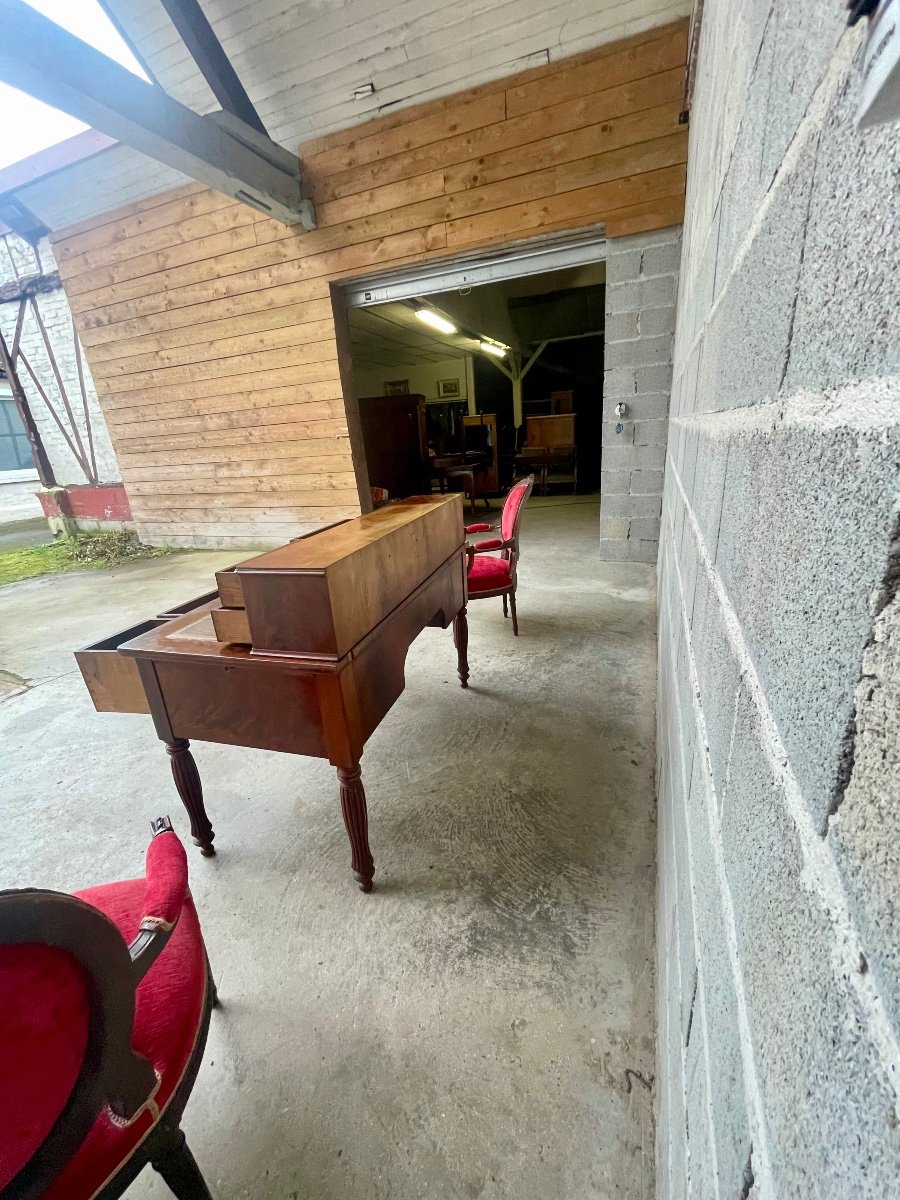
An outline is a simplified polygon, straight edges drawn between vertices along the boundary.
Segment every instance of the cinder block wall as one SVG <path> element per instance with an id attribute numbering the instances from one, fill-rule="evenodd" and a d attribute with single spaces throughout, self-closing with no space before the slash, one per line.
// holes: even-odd
<path id="1" fill-rule="evenodd" d="M 848 32 L 839 3 L 752 4 L 721 0 L 706 5 L 691 126 L 689 182 L 660 554 L 659 723 L 659 1176 L 661 1197 L 882 1199 L 900 1194 L 900 645 L 898 482 L 900 463 L 900 225 L 900 128 L 895 124 L 862 133 L 854 128 L 863 27 Z"/>
<path id="2" fill-rule="evenodd" d="M 657 557 L 675 327 L 675 302 L 681 247 L 681 226 L 648 233 L 609 239 L 607 264 L 603 443 L 601 481 L 601 559 L 655 562 Z M 615 407 L 623 401 L 627 410 L 621 419 L 616 416 Z"/>

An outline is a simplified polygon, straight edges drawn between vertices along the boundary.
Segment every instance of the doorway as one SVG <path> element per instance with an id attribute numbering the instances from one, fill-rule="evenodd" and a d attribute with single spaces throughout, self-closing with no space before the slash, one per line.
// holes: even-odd
<path id="1" fill-rule="evenodd" d="M 494 259 L 459 260 L 388 278 L 353 283 L 345 290 L 349 371 L 358 414 L 358 455 L 364 462 L 372 503 L 445 488 L 466 491 L 468 503 L 497 507 L 515 479 L 534 473 L 537 497 L 598 494 L 600 481 L 605 295 L 604 241 L 596 235 L 502 252 Z"/>

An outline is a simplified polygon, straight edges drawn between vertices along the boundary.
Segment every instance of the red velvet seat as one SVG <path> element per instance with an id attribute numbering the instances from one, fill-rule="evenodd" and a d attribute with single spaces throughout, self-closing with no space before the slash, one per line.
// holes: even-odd
<path id="1" fill-rule="evenodd" d="M 147 878 L 91 887 L 70 897 L 40 892 L 1 893 L 0 915 L 0 1035 L 6 1048 L 0 1079 L 0 1192 L 5 1200 L 9 1183 L 36 1157 L 53 1129 L 63 1132 L 79 1080 L 90 1074 L 92 1055 L 96 1058 L 96 1029 L 91 1034 L 92 989 L 96 983 L 77 950 L 33 940 L 9 942 L 8 931 L 28 905 L 42 904 L 65 917 L 68 903 L 91 934 L 107 936 L 115 959 L 118 940 L 131 995 L 111 1002 L 125 1012 L 125 1037 L 145 1074 L 125 1116 L 117 1116 L 101 1097 L 87 1115 L 83 1133 L 65 1156 L 53 1154 L 52 1169 L 37 1191 L 20 1191 L 21 1177 L 13 1183 L 9 1196 L 41 1196 L 49 1200 L 78 1200 L 119 1195 L 148 1160 L 154 1163 L 178 1195 L 209 1196 L 198 1171 L 189 1192 L 179 1192 L 169 1175 L 187 1179 L 191 1167 L 182 1156 L 174 1173 L 157 1164 L 152 1151 L 165 1141 L 163 1160 L 180 1154 L 177 1137 L 192 1164 L 177 1125 L 202 1053 L 214 993 L 198 918 L 187 890 L 187 860 L 182 845 L 170 828 L 152 841 L 147 856 Z M 141 980 L 141 953 L 150 961 Z"/>
<path id="2" fill-rule="evenodd" d="M 468 565 L 467 586 L 469 599 L 502 596 L 504 617 L 511 611 L 514 635 L 519 635 L 516 607 L 516 570 L 519 553 L 518 535 L 523 509 L 534 485 L 534 476 L 529 477 L 515 484 L 505 501 L 500 523 L 501 538 L 481 539 L 468 547 Z M 474 523 L 466 526 L 466 534 L 490 532 L 495 528 L 487 523 Z M 496 550 L 497 554 L 485 553 Z"/>
<path id="3" fill-rule="evenodd" d="M 485 554 L 476 554 L 471 561 L 468 574 L 468 588 L 470 596 L 476 594 L 480 591 L 491 590 L 501 587 L 509 586 L 511 582 L 509 562 L 504 559 Z"/>

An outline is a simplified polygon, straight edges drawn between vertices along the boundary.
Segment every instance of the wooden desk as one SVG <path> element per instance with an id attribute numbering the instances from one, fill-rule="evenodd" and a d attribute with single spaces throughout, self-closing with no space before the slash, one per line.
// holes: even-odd
<path id="1" fill-rule="evenodd" d="M 374 871 L 367 830 L 367 805 L 359 767 L 364 745 L 405 688 L 405 658 L 412 641 L 426 626 L 454 627 L 461 686 L 467 687 L 466 563 L 461 498 L 454 496 L 410 499 L 259 556 L 219 575 L 220 591 L 189 604 L 75 653 L 98 711 L 148 712 L 170 757 L 176 787 L 190 818 L 193 838 L 205 856 L 214 854 L 214 832 L 205 808 L 199 774 L 190 751 L 191 738 L 326 758 L 337 768 L 342 812 L 352 851 L 352 872 L 362 891 L 372 891 Z"/>

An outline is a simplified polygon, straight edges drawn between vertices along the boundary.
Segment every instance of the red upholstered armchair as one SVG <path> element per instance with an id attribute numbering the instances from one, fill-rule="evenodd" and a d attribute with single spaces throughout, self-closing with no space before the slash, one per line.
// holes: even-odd
<path id="1" fill-rule="evenodd" d="M 468 559 L 468 600 L 491 597 L 502 596 L 504 617 L 511 612 L 514 635 L 519 636 L 516 608 L 516 570 L 519 553 L 519 528 L 523 511 L 534 484 L 534 476 L 531 475 L 515 484 L 507 496 L 501 516 L 499 537 L 480 540 L 467 547 Z M 497 527 L 484 523 L 466 525 L 466 534 L 474 534 L 492 531 Z"/>
<path id="2" fill-rule="evenodd" d="M 152 823 L 154 835 L 146 855 L 146 878 L 92 887 L 73 896 L 34 889 L 0 892 L 0 1199 L 9 1200 L 116 1200 L 149 1161 L 180 1200 L 211 1200 L 209 1192 L 180 1130 L 181 1117 L 200 1065 L 216 994 L 195 909 L 189 895 L 186 854 L 166 817 Z"/>

